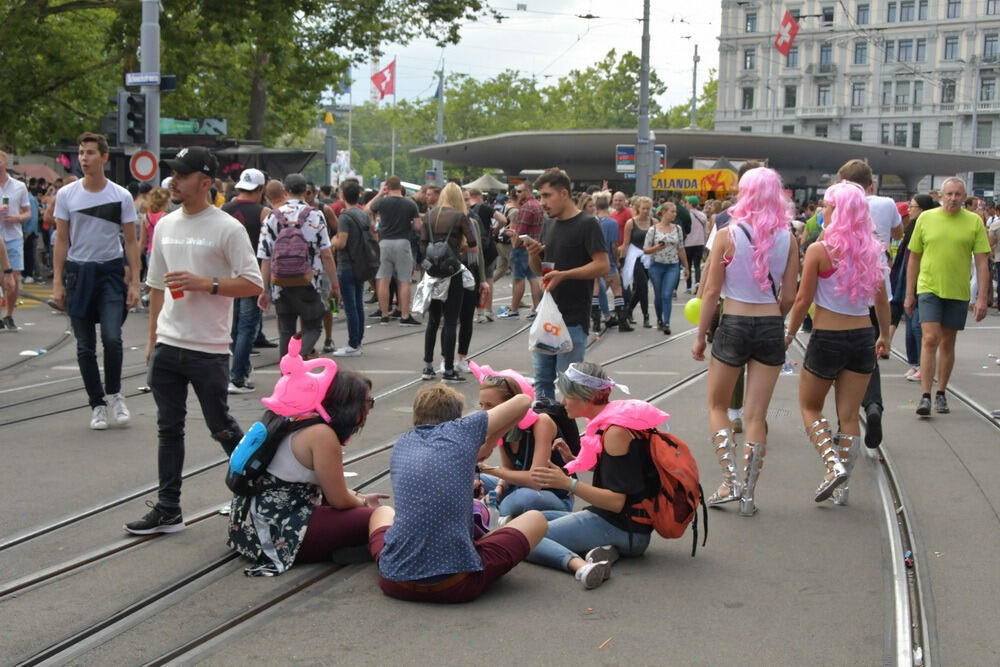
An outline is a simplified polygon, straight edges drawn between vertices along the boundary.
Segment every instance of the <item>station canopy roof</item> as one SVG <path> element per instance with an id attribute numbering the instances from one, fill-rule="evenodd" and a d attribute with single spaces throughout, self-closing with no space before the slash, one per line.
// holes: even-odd
<path id="1" fill-rule="evenodd" d="M 667 167 L 689 165 L 694 157 L 766 158 L 770 166 L 781 172 L 814 174 L 834 173 L 843 164 L 853 158 L 867 159 L 876 174 L 893 174 L 915 187 L 917 181 L 927 175 L 959 174 L 972 171 L 1000 171 L 1000 159 L 961 153 L 924 150 L 799 136 L 746 133 L 729 133 L 699 130 L 655 130 L 655 144 L 667 144 Z M 415 156 L 475 167 L 500 168 L 508 175 L 556 166 L 566 169 L 574 180 L 622 179 L 623 175 L 615 173 L 615 148 L 617 144 L 635 144 L 635 130 L 545 130 L 506 133 L 420 147 L 409 151 Z"/>

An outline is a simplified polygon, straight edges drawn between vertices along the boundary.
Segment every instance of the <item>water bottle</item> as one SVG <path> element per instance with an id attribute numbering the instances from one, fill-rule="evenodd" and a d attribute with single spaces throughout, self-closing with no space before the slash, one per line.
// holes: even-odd
<path id="1" fill-rule="evenodd" d="M 794 371 L 794 367 L 793 363 L 788 355 L 786 353 L 786 358 L 781 370 L 781 374 L 786 375 L 792 375 Z"/>
<path id="2" fill-rule="evenodd" d="M 339 314 L 339 302 L 336 296 L 331 296 L 329 300 L 330 313 L 333 317 L 337 317 Z"/>
<path id="3" fill-rule="evenodd" d="M 489 531 L 493 531 L 497 529 L 499 525 L 499 510 L 496 490 L 494 489 L 488 493 L 486 505 L 489 511 Z"/>

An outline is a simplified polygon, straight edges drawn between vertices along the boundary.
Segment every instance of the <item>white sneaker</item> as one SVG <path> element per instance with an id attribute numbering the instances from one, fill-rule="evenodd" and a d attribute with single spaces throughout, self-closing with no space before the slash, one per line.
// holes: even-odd
<path id="1" fill-rule="evenodd" d="M 469 366 L 467 359 L 456 360 L 455 367 L 456 369 L 462 372 L 468 373 L 471 372 Z"/>
<path id="2" fill-rule="evenodd" d="M 611 565 L 606 561 L 599 561 L 586 564 L 575 572 L 575 577 L 583 586 L 587 590 L 593 589 L 599 586 L 610 577 L 611 569 Z"/>
<path id="3" fill-rule="evenodd" d="M 227 392 L 229 394 L 245 394 L 254 392 L 255 388 L 252 384 L 246 381 L 241 382 L 240 384 L 230 381 L 228 385 Z"/>
<path id="4" fill-rule="evenodd" d="M 445 371 L 445 362 L 442 360 L 438 369 L 438 372 L 443 374 Z"/>
<path id="5" fill-rule="evenodd" d="M 30 276 L 24 276 L 22 280 L 23 284 L 34 284 L 35 282 L 34 278 Z"/>
<path id="6" fill-rule="evenodd" d="M 486 317 L 484 313 L 478 313 L 475 317 L 474 319 L 474 323 L 481 324 L 487 322 Z"/>
<path id="7" fill-rule="evenodd" d="M 122 425 L 127 424 L 130 420 L 130 412 L 125 404 L 124 397 L 118 392 L 117 394 L 106 396 L 107 401 L 108 400 L 111 413 L 117 425 Z"/>
<path id="8" fill-rule="evenodd" d="M 347 346 L 340 348 L 336 349 L 332 354 L 332 356 L 337 357 L 356 357 L 361 356 L 362 353 L 360 349 Z"/>
<path id="9" fill-rule="evenodd" d="M 104 404 L 99 406 L 95 406 L 92 410 L 92 418 L 90 424 L 90 428 L 94 430 L 106 430 L 108 427 L 108 408 Z"/>

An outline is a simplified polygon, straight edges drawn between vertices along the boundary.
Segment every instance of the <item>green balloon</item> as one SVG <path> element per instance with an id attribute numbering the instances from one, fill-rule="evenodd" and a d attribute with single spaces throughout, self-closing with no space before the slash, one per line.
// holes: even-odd
<path id="1" fill-rule="evenodd" d="M 702 298 L 694 297 L 687 302 L 684 307 L 684 316 L 691 324 L 696 325 L 699 323 L 702 302 Z"/>

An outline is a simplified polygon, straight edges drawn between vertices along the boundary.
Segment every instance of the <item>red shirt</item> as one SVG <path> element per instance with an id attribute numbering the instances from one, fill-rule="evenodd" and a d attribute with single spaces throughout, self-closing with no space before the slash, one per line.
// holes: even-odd
<path id="1" fill-rule="evenodd" d="M 346 207 L 346 203 L 342 200 L 338 200 L 330 205 L 335 215 L 339 217 L 342 214 Z"/>
<path id="2" fill-rule="evenodd" d="M 611 217 L 617 222 L 619 230 L 619 235 L 620 243 L 626 243 L 628 242 L 624 235 L 624 228 L 629 219 L 633 219 L 633 212 L 627 207 L 619 211 L 611 211 Z"/>
<path id="3" fill-rule="evenodd" d="M 529 197 L 519 208 L 516 227 L 515 231 L 520 235 L 525 234 L 529 235 L 532 239 L 536 240 L 540 239 L 544 213 L 540 204 L 535 198 Z"/>

